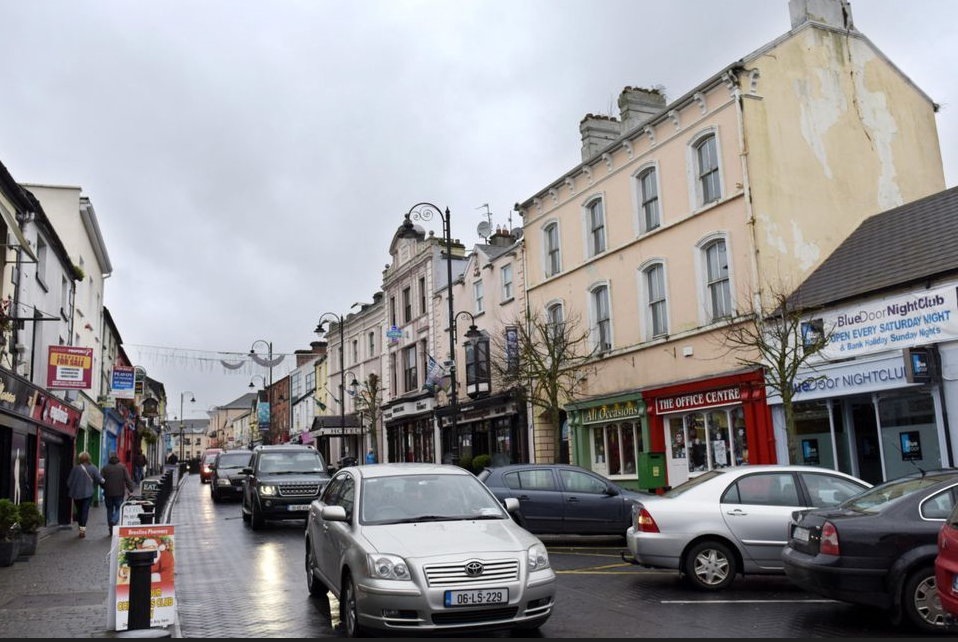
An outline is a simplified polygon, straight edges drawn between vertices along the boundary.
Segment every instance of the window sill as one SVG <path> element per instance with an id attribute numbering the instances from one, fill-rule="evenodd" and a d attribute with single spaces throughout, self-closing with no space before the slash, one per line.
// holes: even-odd
<path id="1" fill-rule="evenodd" d="M 43 279 L 38 275 L 36 277 L 37 284 L 38 283 L 46 294 L 47 293 L 49 292 L 49 288 L 45 283 Z"/>
<path id="2" fill-rule="evenodd" d="M 499 303 L 500 306 L 508 304 L 514 301 L 515 297 L 514 296 L 510 296 Z"/>

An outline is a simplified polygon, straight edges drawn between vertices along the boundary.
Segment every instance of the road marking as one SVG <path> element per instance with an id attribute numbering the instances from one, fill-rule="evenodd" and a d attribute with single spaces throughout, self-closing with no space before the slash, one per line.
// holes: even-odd
<path id="1" fill-rule="evenodd" d="M 621 559 L 621 555 L 617 555 L 601 553 L 584 553 L 560 551 L 557 551 L 549 549 L 548 551 L 550 555 L 566 555 L 584 557 L 582 556 L 595 557 L 604 557 L 617 559 Z"/>
<path id="2" fill-rule="evenodd" d="M 801 604 L 810 604 L 839 603 L 836 600 L 824 599 L 790 600 L 760 599 L 745 599 L 741 600 L 661 600 L 660 604 L 733 604 L 737 603 L 750 604 L 782 603 Z"/>

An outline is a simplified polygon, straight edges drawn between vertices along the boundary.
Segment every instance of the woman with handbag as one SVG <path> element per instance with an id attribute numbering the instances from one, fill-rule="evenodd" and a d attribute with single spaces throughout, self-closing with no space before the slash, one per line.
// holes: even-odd
<path id="1" fill-rule="evenodd" d="M 98 469 L 90 463 L 90 455 L 86 452 L 80 452 L 77 457 L 77 463 L 71 471 L 67 480 L 68 496 L 73 499 L 76 511 L 76 519 L 79 526 L 79 538 L 85 538 L 90 505 L 97 486 L 104 484 L 104 480 Z"/>

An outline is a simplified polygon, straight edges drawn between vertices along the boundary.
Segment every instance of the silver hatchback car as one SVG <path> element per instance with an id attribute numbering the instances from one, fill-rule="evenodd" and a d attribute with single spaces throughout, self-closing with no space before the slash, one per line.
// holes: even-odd
<path id="1" fill-rule="evenodd" d="M 784 573 L 781 554 L 789 538 L 792 512 L 813 508 L 834 506 L 870 487 L 868 483 L 841 472 L 810 466 L 767 465 L 730 468 L 706 472 L 660 495 L 644 499 L 633 507 L 632 524 L 625 534 L 633 562 L 648 567 L 678 569 L 694 587 L 704 590 L 718 590 L 726 588 L 738 574 Z"/>
<path id="2" fill-rule="evenodd" d="M 516 524 L 492 493 L 474 476 L 458 466 L 402 463 L 343 468 L 329 481 L 320 498 L 311 504 L 307 523 L 305 565 L 308 589 L 312 595 L 323 595 L 330 591 L 339 599 L 341 619 L 350 637 L 361 635 L 365 628 L 396 633 L 462 630 L 537 629 L 552 615 L 557 583 L 543 542 Z M 511 511 L 519 508 L 516 500 L 507 501 L 506 508 Z"/>

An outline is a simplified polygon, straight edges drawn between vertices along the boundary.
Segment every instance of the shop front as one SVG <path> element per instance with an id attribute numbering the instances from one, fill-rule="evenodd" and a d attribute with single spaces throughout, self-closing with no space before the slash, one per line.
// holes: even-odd
<path id="1" fill-rule="evenodd" d="M 470 461 L 481 455 L 488 455 L 492 466 L 529 462 L 528 434 L 525 404 L 516 398 L 514 393 L 503 393 L 497 395 L 458 404 L 457 424 L 459 461 Z M 452 427 L 450 405 L 435 410 L 443 435 L 451 435 Z M 448 463 L 447 452 L 444 448 L 444 462 Z"/>
<path id="2" fill-rule="evenodd" d="M 674 487 L 706 471 L 749 464 L 763 464 L 776 463 L 772 422 L 766 402 L 765 384 L 759 370 L 682 383 L 643 391 L 643 397 L 648 408 L 651 450 L 665 453 L 668 486 Z"/>
<path id="3" fill-rule="evenodd" d="M 383 423 L 386 435 L 386 462 L 427 462 L 434 463 L 439 461 L 437 453 L 437 430 L 434 418 L 435 399 L 430 393 L 418 397 L 398 399 L 383 407 Z"/>
<path id="4" fill-rule="evenodd" d="M 796 381 L 800 382 L 793 400 L 794 434 L 786 434 L 784 408 L 778 395 L 769 395 L 781 461 L 832 468 L 855 476 L 874 484 L 918 471 L 947 466 L 947 435 L 939 386 L 936 382 L 913 383 L 902 350 L 835 363 L 829 363 L 799 372 Z"/>
<path id="5" fill-rule="evenodd" d="M 339 464 L 343 460 L 350 458 L 356 458 L 359 463 L 362 456 L 361 445 L 364 438 L 364 427 L 361 423 L 356 413 L 343 416 L 337 415 L 327 415 L 315 417 L 311 429 L 307 432 L 302 433 L 300 442 L 294 442 L 313 446 L 323 457 L 327 464 Z"/>
<path id="6" fill-rule="evenodd" d="M 0 496 L 11 499 L 16 502 L 33 501 L 37 503 L 48 525 L 69 524 L 71 520 L 71 507 L 66 491 L 66 479 L 72 466 L 80 415 L 79 410 L 50 395 L 42 389 L 8 371 L 0 369 Z"/>
<path id="7" fill-rule="evenodd" d="M 649 443 L 645 404 L 640 392 L 631 392 L 614 396 L 577 402 L 566 407 L 572 441 L 571 460 L 574 464 L 590 469 L 625 487 L 636 489 L 642 487 L 647 480 L 639 480 L 639 459 Z"/>

